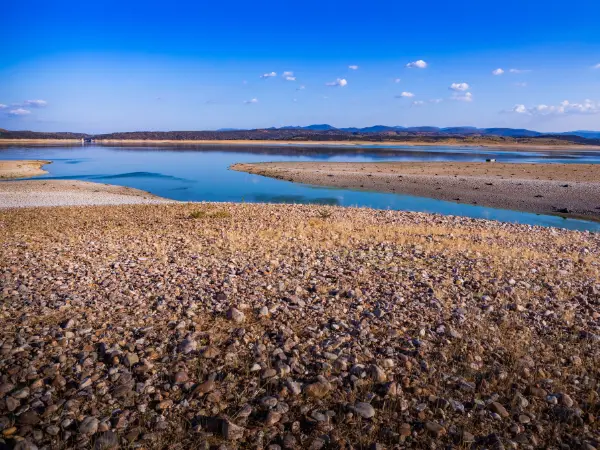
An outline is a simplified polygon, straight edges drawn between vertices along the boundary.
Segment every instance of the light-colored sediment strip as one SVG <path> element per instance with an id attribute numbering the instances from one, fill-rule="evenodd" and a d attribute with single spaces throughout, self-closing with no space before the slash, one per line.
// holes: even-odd
<path id="1" fill-rule="evenodd" d="M 144 191 L 126 187 L 96 183 L 73 180 L 29 180 L 25 181 L 12 181 L 0 182 L 0 208 L 11 208 L 49 206 L 77 206 L 100 205 L 147 204 L 168 203 L 173 201 L 161 198 Z"/>
<path id="2" fill-rule="evenodd" d="M 383 192 L 400 193 L 457 202 L 546 214 L 563 214 L 596 220 L 600 219 L 600 166 L 588 164 L 526 164 L 425 162 L 409 163 L 400 162 L 368 163 L 277 162 L 273 163 L 238 164 L 231 166 L 233 170 L 241 171 L 290 181 L 344 188 L 352 188 Z"/>
<path id="3" fill-rule="evenodd" d="M 51 161 L 41 160 L 4 160 L 0 162 L 0 179 L 4 179 L 25 178 L 42 175 L 48 173 L 48 172 L 42 169 L 42 166 L 52 163 Z"/>
<path id="4" fill-rule="evenodd" d="M 488 140 L 474 141 L 465 141 L 449 138 L 449 139 L 437 142 L 421 141 L 368 141 L 364 140 L 346 141 L 322 141 L 300 140 L 139 140 L 129 139 L 121 140 L 111 139 L 99 140 L 95 143 L 110 145 L 118 144 L 147 145 L 184 145 L 188 144 L 195 145 L 211 145 L 234 146 L 240 145 L 249 146 L 296 146 L 319 147 L 351 147 L 368 145 L 379 148 L 398 147 L 453 147 L 476 148 L 489 148 L 497 150 L 518 151 L 595 151 L 600 150 L 600 146 L 570 144 L 572 143 L 546 144 L 516 143 L 512 144 L 501 143 L 497 144 Z"/>
<path id="5" fill-rule="evenodd" d="M 111 139 L 97 140 L 94 144 L 111 145 L 179 145 L 254 146 L 296 146 L 333 148 L 340 147 L 372 146 L 376 148 L 403 147 L 450 147 L 473 148 L 485 148 L 497 150 L 517 151 L 596 151 L 600 150 L 600 146 L 590 145 L 583 145 L 568 143 L 545 144 L 541 143 L 495 143 L 489 140 L 473 141 L 466 141 L 448 138 L 450 139 L 435 142 L 423 141 L 330 141 L 289 140 L 167 140 L 121 139 Z M 82 142 L 78 139 L 0 139 L 0 145 L 30 144 L 51 145 L 77 145 Z"/>

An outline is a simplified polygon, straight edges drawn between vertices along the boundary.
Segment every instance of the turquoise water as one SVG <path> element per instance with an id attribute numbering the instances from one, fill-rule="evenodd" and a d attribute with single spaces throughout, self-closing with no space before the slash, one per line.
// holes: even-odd
<path id="1" fill-rule="evenodd" d="M 490 157 L 503 162 L 587 163 L 600 164 L 600 152 L 552 153 L 537 152 L 497 151 L 486 149 L 436 147 L 432 148 L 400 147 L 384 149 L 371 146 L 355 146 L 348 148 L 325 149 L 321 147 L 246 147 L 138 146 L 132 147 L 87 145 L 66 147 L 41 147 L 9 146 L 0 148 L 0 159 L 48 159 L 54 162 L 45 168 L 50 174 L 35 179 L 73 179 L 115 184 L 141 189 L 163 197 L 183 201 L 205 201 L 311 203 L 348 206 L 363 206 L 384 209 L 405 210 L 464 216 L 535 225 L 550 226 L 581 230 L 600 231 L 600 223 L 470 205 L 399 194 L 380 193 L 357 190 L 327 188 L 299 184 L 228 170 L 230 164 L 264 161 L 349 161 L 353 162 L 374 161 L 482 161 Z"/>

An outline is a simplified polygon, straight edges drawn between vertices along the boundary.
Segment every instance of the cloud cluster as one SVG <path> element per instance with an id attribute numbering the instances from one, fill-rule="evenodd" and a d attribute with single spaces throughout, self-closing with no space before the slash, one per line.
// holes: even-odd
<path id="1" fill-rule="evenodd" d="M 264 74 L 259 77 L 264 79 L 272 77 L 276 77 L 277 75 L 277 73 L 275 72 L 272 72 L 268 73 L 264 73 Z"/>
<path id="2" fill-rule="evenodd" d="M 295 77 L 293 72 L 291 71 L 284 71 L 282 75 L 283 78 L 288 81 L 296 81 L 296 77 Z"/>
<path id="3" fill-rule="evenodd" d="M 326 83 L 327 86 L 336 86 L 343 87 L 347 86 L 348 83 L 346 79 L 341 78 L 337 78 L 335 81 Z"/>
<path id="4" fill-rule="evenodd" d="M 428 63 L 423 60 L 419 60 L 417 61 L 411 62 L 407 64 L 406 65 L 407 68 L 413 68 L 424 69 L 428 67 Z"/>
<path id="5" fill-rule="evenodd" d="M 509 112 L 526 115 L 537 116 L 563 115 L 574 114 L 596 114 L 600 113 L 600 102 L 595 102 L 589 99 L 585 99 L 582 103 L 572 103 L 566 100 L 557 105 L 548 105 L 542 104 L 530 107 L 520 104 L 515 105 Z"/>
<path id="6" fill-rule="evenodd" d="M 459 92 L 461 93 L 457 92 L 452 95 L 451 100 L 466 102 L 471 102 L 473 101 L 473 97 L 472 93 L 468 92 L 463 92 L 465 93 Z"/>
<path id="7" fill-rule="evenodd" d="M 42 108 L 47 106 L 47 101 L 39 99 L 35 100 L 28 100 L 24 101 L 21 105 L 14 105 L 16 106 L 20 106 L 38 108 Z"/>
<path id="8" fill-rule="evenodd" d="M 349 65 L 348 68 L 352 70 L 358 70 L 359 66 L 357 65 Z"/>
<path id="9" fill-rule="evenodd" d="M 6 110 L 6 114 L 10 117 L 22 117 L 31 114 L 31 108 L 43 108 L 47 106 L 49 102 L 39 99 L 34 100 L 26 100 L 20 103 L 13 103 L 9 106 L 5 104 L 0 104 L 0 110 Z"/>
<path id="10" fill-rule="evenodd" d="M 521 69 L 512 68 L 508 70 L 509 73 L 514 74 L 520 74 L 527 73 L 531 72 L 531 70 Z M 505 73 L 505 69 L 499 68 L 492 71 L 492 74 L 497 76 L 502 75 Z"/>
<path id="11" fill-rule="evenodd" d="M 464 83 L 452 83 L 449 89 L 455 91 L 465 91 L 469 90 L 470 87 L 468 83 L 462 82 Z"/>
<path id="12" fill-rule="evenodd" d="M 15 117 L 28 115 L 29 113 L 30 115 L 31 111 L 21 108 L 16 108 L 18 109 L 13 109 L 8 111 L 8 114 L 11 116 L 15 116 Z"/>

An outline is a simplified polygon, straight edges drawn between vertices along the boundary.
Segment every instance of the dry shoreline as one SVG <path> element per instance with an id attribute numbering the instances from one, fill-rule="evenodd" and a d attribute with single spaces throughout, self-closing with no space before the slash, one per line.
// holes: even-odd
<path id="1" fill-rule="evenodd" d="M 210 204 L 157 205 L 12 209 L 0 213 L 0 422 L 3 444 L 20 448 L 242 448 L 332 449 L 403 448 L 595 448 L 600 440 L 597 426 L 600 335 L 599 234 L 427 214 L 307 205 Z"/>
<path id="2" fill-rule="evenodd" d="M 456 147 L 479 148 L 500 150 L 541 151 L 563 151 L 567 150 L 588 151 L 600 151 L 600 146 L 568 144 L 552 145 L 520 144 L 502 144 L 462 142 L 457 141 L 439 142 L 415 141 L 386 141 L 382 142 L 360 141 L 314 141 L 240 140 L 139 140 L 129 139 L 127 140 L 97 140 L 97 144 L 120 145 L 128 144 L 137 145 L 211 145 L 234 146 L 238 145 L 253 146 L 303 146 L 326 147 L 353 147 L 363 145 L 370 145 L 383 148 L 396 146 L 415 147 Z M 76 144 L 81 142 L 77 139 L 0 139 L 0 145 L 5 144 L 58 144 L 65 143 Z"/>
<path id="3" fill-rule="evenodd" d="M 2 160 L 0 163 L 0 179 L 6 179 L 27 178 L 41 175 L 49 173 L 41 168 L 45 165 L 51 164 L 51 161 L 41 160 Z"/>
<path id="4" fill-rule="evenodd" d="M 344 188 L 350 188 L 393 193 L 399 193 L 471 204 L 545 214 L 557 214 L 591 220 L 600 220 L 600 169 L 597 165 L 575 164 L 512 164 L 490 163 L 431 163 L 427 162 L 409 163 L 386 162 L 382 163 L 356 163 L 279 162 L 271 163 L 235 164 L 230 169 L 296 182 Z"/>
<path id="5" fill-rule="evenodd" d="M 8 181 L 0 182 L 0 209 L 55 206 L 121 205 L 126 204 L 146 204 L 171 203 L 176 201 L 161 198 L 141 190 L 120 186 L 74 180 L 29 180 L 25 181 Z"/>

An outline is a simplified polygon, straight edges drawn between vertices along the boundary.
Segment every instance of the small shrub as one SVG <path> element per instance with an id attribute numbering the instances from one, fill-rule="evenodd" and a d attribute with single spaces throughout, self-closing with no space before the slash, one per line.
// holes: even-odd
<path id="1" fill-rule="evenodd" d="M 332 215 L 331 211 L 326 209 L 321 209 L 323 210 L 319 210 L 317 214 L 319 218 L 323 219 L 327 219 L 331 217 Z"/>
<path id="2" fill-rule="evenodd" d="M 230 218 L 231 214 L 227 211 L 223 210 L 217 210 L 213 211 L 207 210 L 197 210 L 191 212 L 189 217 L 192 219 L 221 219 Z"/>

